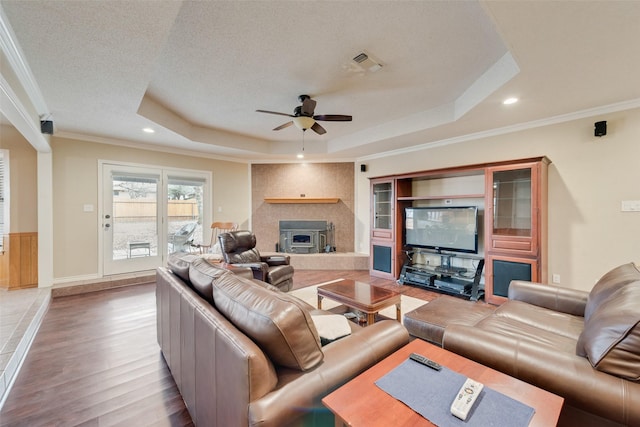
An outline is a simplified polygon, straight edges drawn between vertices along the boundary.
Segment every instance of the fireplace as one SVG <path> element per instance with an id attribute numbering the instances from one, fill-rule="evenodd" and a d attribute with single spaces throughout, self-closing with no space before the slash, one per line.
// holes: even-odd
<path id="1" fill-rule="evenodd" d="M 314 253 L 335 251 L 335 246 L 333 240 L 333 224 L 326 221 L 308 220 L 281 220 L 279 223 L 279 251 L 289 253 Z"/>

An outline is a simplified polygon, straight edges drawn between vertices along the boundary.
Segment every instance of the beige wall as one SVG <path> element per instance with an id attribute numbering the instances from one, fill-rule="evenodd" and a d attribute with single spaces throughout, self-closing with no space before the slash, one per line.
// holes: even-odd
<path id="1" fill-rule="evenodd" d="M 0 130 L 0 149 L 8 149 L 10 160 L 10 228 L 9 232 L 13 233 L 38 231 L 37 214 L 37 152 L 13 126 L 1 125 Z"/>
<path id="2" fill-rule="evenodd" d="M 257 246 L 260 251 L 275 251 L 275 243 L 279 241 L 279 220 L 321 220 L 334 223 L 335 229 L 335 244 L 337 252 L 353 252 L 354 234 L 354 162 L 344 163 L 322 163 L 258 164 L 252 165 L 252 226 L 257 239 Z M 338 203 L 324 204 L 271 204 L 264 201 L 265 197 L 282 198 L 296 198 L 305 193 L 305 197 L 339 198 Z"/>
<path id="3" fill-rule="evenodd" d="M 549 244 L 548 283 L 552 274 L 560 274 L 562 286 L 589 290 L 597 279 L 611 268 L 623 263 L 640 260 L 640 212 L 621 212 L 621 200 L 640 200 L 640 108 L 532 129 L 414 152 L 364 161 L 368 166 L 368 173 L 356 175 L 357 210 L 356 233 L 356 249 L 368 253 L 369 205 L 369 177 L 463 165 L 546 155 L 552 162 L 549 169 L 549 231 L 548 236 Z M 600 139 L 593 136 L 593 123 L 605 119 L 608 124 L 608 134 Z"/>
<path id="4" fill-rule="evenodd" d="M 213 219 L 221 221 L 234 221 L 246 228 L 248 223 L 250 196 L 248 164 L 143 150 L 54 137 L 52 141 L 53 161 L 54 279 L 61 279 L 98 274 L 98 174 L 98 160 L 129 162 L 135 164 L 211 171 L 213 176 L 213 200 L 212 205 Z M 95 206 L 94 212 L 83 212 L 84 204 L 91 204 Z"/>

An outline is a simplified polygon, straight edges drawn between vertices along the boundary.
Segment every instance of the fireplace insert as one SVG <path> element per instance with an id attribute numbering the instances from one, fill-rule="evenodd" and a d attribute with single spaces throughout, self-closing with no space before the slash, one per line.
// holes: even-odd
<path id="1" fill-rule="evenodd" d="M 308 220 L 283 220 L 279 222 L 279 235 L 280 233 L 279 249 L 281 252 L 292 253 L 314 253 L 335 251 L 335 247 L 328 237 L 332 237 L 333 224 L 326 221 Z"/>

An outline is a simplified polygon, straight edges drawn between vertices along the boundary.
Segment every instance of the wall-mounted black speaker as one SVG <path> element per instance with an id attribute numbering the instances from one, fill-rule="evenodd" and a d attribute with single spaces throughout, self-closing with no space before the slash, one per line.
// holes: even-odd
<path id="1" fill-rule="evenodd" d="M 41 122 L 41 133 L 45 134 L 49 134 L 52 135 L 53 133 L 53 122 L 49 120 L 44 120 L 42 121 Z"/>
<path id="2" fill-rule="evenodd" d="M 365 164 L 361 164 L 360 167 L 360 171 L 362 172 L 366 172 L 367 168 L 367 165 Z"/>
<path id="3" fill-rule="evenodd" d="M 600 122 L 595 122 L 594 127 L 594 136 L 599 137 L 606 135 L 607 131 L 607 122 L 605 121 L 598 121 Z"/>

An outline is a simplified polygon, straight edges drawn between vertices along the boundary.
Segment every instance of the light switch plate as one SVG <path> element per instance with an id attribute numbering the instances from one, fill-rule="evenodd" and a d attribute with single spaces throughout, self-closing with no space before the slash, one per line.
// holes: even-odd
<path id="1" fill-rule="evenodd" d="M 621 211 L 624 212 L 640 212 L 640 200 L 623 200 L 621 203 Z"/>
<path id="2" fill-rule="evenodd" d="M 83 211 L 86 212 L 93 212 L 94 210 L 94 206 L 91 204 L 87 204 L 83 205 Z"/>

